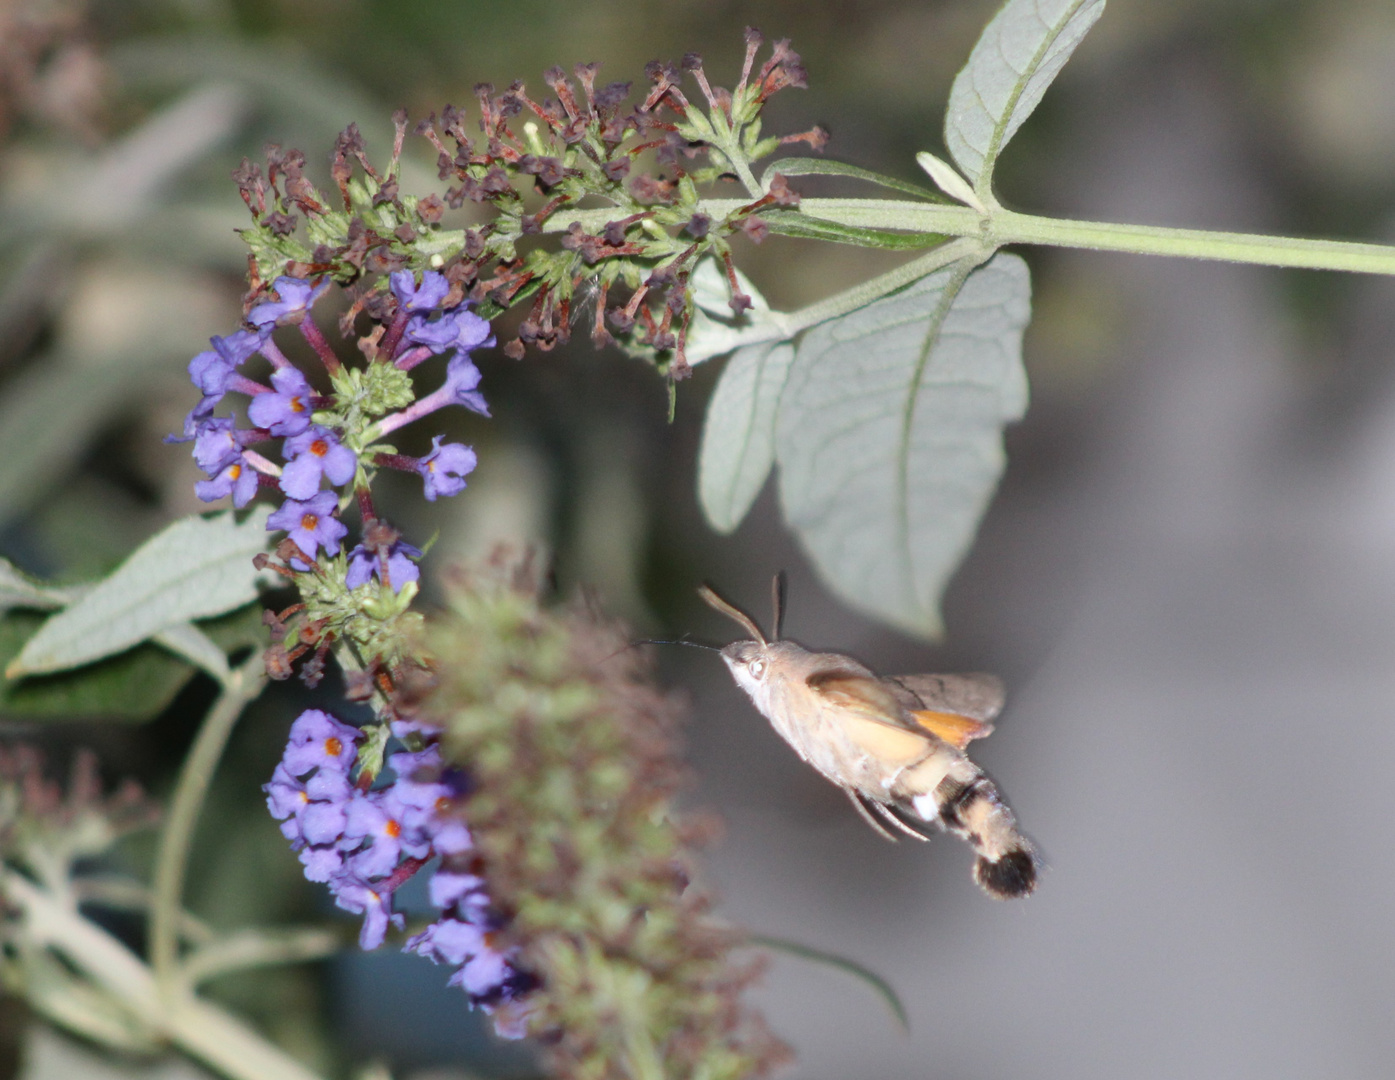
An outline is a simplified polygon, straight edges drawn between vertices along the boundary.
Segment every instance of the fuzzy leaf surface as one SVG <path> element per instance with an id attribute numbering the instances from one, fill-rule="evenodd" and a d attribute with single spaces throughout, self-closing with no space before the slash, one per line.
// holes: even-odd
<path id="1" fill-rule="evenodd" d="M 159 715 L 196 673 L 188 661 L 153 643 L 147 643 L 73 670 L 15 680 L 0 680 L 0 719 L 24 722 L 69 722 L 73 720 L 142 723 Z M 259 605 L 249 605 L 233 613 L 200 623 L 197 628 L 221 650 L 230 651 L 265 646 L 265 633 Z M 40 612 L 12 611 L 0 618 L 0 668 L 9 663 L 43 623 L 44 617 Z"/>
<path id="2" fill-rule="evenodd" d="M 10 677 L 56 672 L 119 653 L 180 623 L 223 614 L 256 599 L 259 573 L 252 565 L 253 556 L 267 549 L 266 519 L 270 510 L 260 506 L 239 524 L 230 512 L 207 518 L 193 516 L 177 521 L 138 548 L 121 566 L 64 610 L 52 616 L 31 639 L 5 673 Z"/>
<path id="3" fill-rule="evenodd" d="M 693 292 L 694 311 L 684 352 L 689 363 L 694 364 L 729 352 L 747 340 L 751 330 L 765 330 L 760 336 L 772 339 L 784 336 L 782 316 L 772 310 L 759 291 L 739 269 L 735 271 L 738 286 L 752 301 L 752 307 L 738 317 L 733 312 L 729 304 L 729 284 L 724 270 L 715 258 L 704 258 L 695 269 L 690 282 Z"/>
<path id="4" fill-rule="evenodd" d="M 26 574 L 6 559 L 0 558 L 0 615 L 14 608 L 52 610 L 66 606 L 81 594 L 83 587 L 69 587 L 49 585 Z"/>
<path id="5" fill-rule="evenodd" d="M 1038 105 L 1044 93 L 1103 10 L 1106 0 L 1008 0 L 984 29 L 967 62 L 953 83 L 946 114 L 945 139 L 948 149 L 967 178 L 982 195 L 988 189 L 997 155 Z"/>
<path id="6" fill-rule="evenodd" d="M 711 398 L 705 418 L 698 464 L 698 484 L 701 507 L 710 525 L 719 532 L 730 533 L 741 523 L 763 486 L 774 462 L 776 409 L 796 351 L 788 343 L 763 343 L 738 349 L 727 362 Z"/>
<path id="7" fill-rule="evenodd" d="M 979 267 L 962 261 L 936 272 L 900 292 L 811 330 L 800 342 L 778 409 L 775 439 L 783 514 L 828 585 L 854 608 L 922 637 L 940 633 L 939 601 L 946 584 L 966 552 L 1003 469 L 1002 427 L 1021 416 L 1027 404 L 1027 383 L 1021 355 L 1022 335 L 1031 311 L 1027 265 L 1015 255 L 999 254 Z"/>

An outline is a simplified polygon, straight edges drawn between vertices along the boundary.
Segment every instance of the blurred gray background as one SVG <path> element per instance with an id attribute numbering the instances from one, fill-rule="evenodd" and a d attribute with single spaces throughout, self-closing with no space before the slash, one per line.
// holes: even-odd
<path id="1" fill-rule="evenodd" d="M 440 527 L 435 564 L 480 553 L 495 539 L 532 539 L 553 555 L 562 589 L 589 581 L 643 631 L 725 642 L 734 629 L 692 597 L 703 579 L 765 621 L 770 574 L 789 571 L 788 635 L 812 647 L 849 651 L 883 672 L 991 669 L 1008 679 L 1010 701 L 993 738 L 974 747 L 1046 857 L 1041 890 L 1025 903 L 990 902 L 970 880 L 970 853 L 953 839 L 887 845 L 781 743 L 710 655 L 676 648 L 662 658 L 666 680 L 692 691 L 693 804 L 718 808 L 728 824 L 709 871 L 733 922 L 850 957 L 891 980 L 911 1014 L 907 1036 L 869 989 L 840 971 L 777 955 L 757 999 L 810 1080 L 904 1078 L 1388 1077 L 1395 1062 L 1392 795 L 1395 728 L 1395 281 L 1087 253 L 1029 251 L 1037 303 L 1026 346 L 1035 404 L 1009 436 L 1009 473 L 947 602 L 948 638 L 932 647 L 875 627 L 830 600 L 781 526 L 772 487 L 733 538 L 713 537 L 695 507 L 694 457 L 715 363 L 680 388 L 677 422 L 665 425 L 663 384 L 614 352 L 480 359 L 496 420 L 462 423 L 482 462 L 464 496 L 426 511 L 406 488 L 395 516 L 422 537 Z M 830 155 L 914 179 L 914 150 L 942 151 L 938 120 L 951 79 L 996 3 L 521 4 L 153 1 L 80 10 L 102 104 L 91 132 L 32 104 L 16 112 L 0 156 L 0 238 L 8 250 L 0 420 L 33 415 L 58 376 L 119 388 L 43 437 L 0 423 L 2 553 L 42 572 L 75 574 L 107 565 L 166 519 L 192 509 L 193 465 L 157 441 L 190 405 L 182 365 L 209 334 L 230 332 L 237 317 L 240 206 L 226 172 L 273 138 L 324 161 L 336 128 L 357 119 L 381 153 L 390 109 L 404 103 L 417 115 L 556 63 L 602 59 L 604 78 L 636 77 L 644 60 L 701 50 L 715 79 L 730 84 L 745 23 L 793 40 L 810 68 L 811 90 L 777 98 L 774 127 L 831 126 Z M 1386 0 L 1115 0 L 1001 163 L 1007 204 L 1059 216 L 1395 241 L 1395 7 Z M 438 971 L 418 959 L 376 954 L 222 990 L 320 1062 L 377 1056 L 417 1075 L 521 1074 L 529 1065 L 489 1044 Z M 199 910 L 227 924 L 323 911 L 256 798 L 297 699 L 268 699 L 240 731 L 211 814 L 238 838 L 205 846 Z M 888 256 L 773 240 L 738 260 L 777 307 L 803 304 L 890 265 Z M 47 727 L 50 743 L 96 742 L 113 771 L 137 771 L 157 788 L 189 738 L 197 700 L 142 728 Z M 127 219 L 97 196 L 127 192 Z M 91 187 L 99 165 L 128 180 Z"/>

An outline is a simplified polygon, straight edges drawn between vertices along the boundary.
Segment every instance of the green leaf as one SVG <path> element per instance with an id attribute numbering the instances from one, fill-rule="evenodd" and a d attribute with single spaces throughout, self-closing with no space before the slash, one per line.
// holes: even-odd
<path id="1" fill-rule="evenodd" d="M 783 513 L 828 585 L 853 607 L 913 633 L 932 637 L 940 633 L 939 598 L 968 548 L 1004 466 L 1001 428 L 1022 415 L 1028 401 L 1020 344 L 1031 308 L 1027 265 L 1017 256 L 1000 254 L 977 268 L 971 260 L 953 264 L 886 298 L 811 330 L 801 341 L 777 410 L 776 445 Z"/>
<path id="2" fill-rule="evenodd" d="M 776 174 L 790 177 L 804 175 L 831 175 L 858 179 L 933 202 L 945 202 L 944 198 L 932 189 L 839 161 L 820 158 L 786 158 L 775 162 L 767 168 L 760 179 L 761 186 L 765 189 Z"/>
<path id="3" fill-rule="evenodd" d="M 705 418 L 698 464 L 699 500 L 709 524 L 718 532 L 729 533 L 739 525 L 764 484 L 774 461 L 774 431 L 777 405 L 796 351 L 788 343 L 762 343 L 738 349 L 727 362 L 711 398 Z"/>
<path id="4" fill-rule="evenodd" d="M 945 124 L 945 140 L 950 153 L 981 196 L 988 193 L 997 155 L 1035 108 L 1080 41 L 1103 12 L 1106 0 L 1009 0 L 985 28 L 951 90 Z"/>
<path id="5" fill-rule="evenodd" d="M 137 549 L 120 567 L 67 608 L 49 619 L 6 670 L 7 677 L 55 672 L 113 655 L 186 621 L 223 614 L 256 599 L 259 573 L 252 565 L 253 556 L 267 549 L 266 520 L 269 510 L 259 506 L 240 524 L 230 512 L 206 518 L 193 516 L 177 521 Z"/>
<path id="6" fill-rule="evenodd" d="M 224 651 L 193 623 L 186 622 L 164 629 L 151 639 L 157 644 L 194 665 L 221 682 L 226 681 L 230 671 Z"/>
<path id="7" fill-rule="evenodd" d="M 48 611 L 64 607 L 84 592 L 84 586 L 66 587 L 48 585 L 24 573 L 7 560 L 0 558 L 0 615 L 14 608 L 28 608 Z"/>
<path id="8" fill-rule="evenodd" d="M 898 994 L 888 981 L 869 968 L 843 956 L 821 950 L 787 939 L 762 935 L 751 935 L 749 939 L 751 943 L 837 969 L 864 981 L 881 997 L 896 1018 L 903 1030 L 909 1032 L 910 1028 L 907 1012 Z"/>
<path id="9" fill-rule="evenodd" d="M 749 340 L 752 331 L 767 330 L 761 336 L 768 339 L 785 337 L 783 316 L 772 311 L 762 295 L 740 270 L 735 270 L 738 286 L 754 303 L 741 317 L 735 316 L 729 304 L 729 285 L 724 271 L 716 258 L 704 258 L 695 269 L 690 279 L 695 310 L 691 322 L 685 348 L 686 358 L 691 365 L 724 354 Z"/>
<path id="10" fill-rule="evenodd" d="M 146 644 L 69 672 L 0 682 L 0 716 L 8 720 L 57 722 L 100 719 L 137 723 L 159 716 L 195 673 L 187 662 L 154 644 Z M 260 605 L 249 605 L 236 612 L 199 624 L 199 629 L 223 652 L 265 645 Z M 41 613 L 12 611 L 0 619 L 0 667 L 11 661 L 45 620 Z"/>
<path id="11" fill-rule="evenodd" d="M 938 245 L 946 239 L 943 235 L 921 232 L 909 232 L 844 225 L 797 212 L 774 210 L 768 210 L 760 215 L 774 233 L 790 237 L 817 240 L 885 250 L 917 250 Z"/>

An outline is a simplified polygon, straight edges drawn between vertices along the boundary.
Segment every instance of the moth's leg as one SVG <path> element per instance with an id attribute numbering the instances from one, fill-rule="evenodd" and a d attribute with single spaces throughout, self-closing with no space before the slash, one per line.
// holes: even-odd
<path id="1" fill-rule="evenodd" d="M 879 835 L 890 842 L 897 843 L 897 838 L 885 829 L 868 810 L 862 796 L 851 788 L 843 788 L 844 793 L 866 823 Z M 872 805 L 879 807 L 881 805 L 874 802 Z"/>
<path id="2" fill-rule="evenodd" d="M 889 822 L 906 834 L 922 842 L 928 842 L 929 838 L 903 821 L 885 805 L 873 800 L 870 806 Z"/>

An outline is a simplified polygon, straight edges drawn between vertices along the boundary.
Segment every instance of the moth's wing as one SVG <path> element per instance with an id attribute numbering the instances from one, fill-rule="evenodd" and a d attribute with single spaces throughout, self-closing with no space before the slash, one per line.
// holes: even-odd
<path id="1" fill-rule="evenodd" d="M 1002 710 L 1005 699 L 1005 686 L 997 676 L 985 673 L 963 674 L 928 674 L 893 676 L 888 680 L 911 692 L 918 699 L 916 709 L 955 714 L 985 723 L 992 721 Z"/>
<path id="2" fill-rule="evenodd" d="M 847 670 L 823 670 L 806 677 L 806 685 L 822 702 L 841 711 L 854 714 L 893 727 L 906 728 L 902 718 L 907 702 L 895 687 L 869 673 Z"/>
<path id="3" fill-rule="evenodd" d="M 994 730 L 991 721 L 1001 710 L 1005 698 L 1002 680 L 987 674 L 963 675 L 916 675 L 891 677 L 887 682 L 905 692 L 901 695 L 915 721 L 938 737 L 962 750 L 970 741 L 987 736 Z"/>
<path id="4" fill-rule="evenodd" d="M 850 671 L 823 671 L 810 676 L 807 681 L 810 690 L 821 699 L 846 735 L 874 759 L 892 767 L 920 760 L 939 737 L 923 726 L 908 722 L 901 698 L 893 689 L 874 676 Z"/>
<path id="5" fill-rule="evenodd" d="M 959 714 L 938 712 L 931 710 L 915 710 L 910 714 L 918 724 L 944 741 L 962 750 L 974 739 L 982 738 L 992 733 L 993 729 L 992 724 L 981 722 Z"/>

